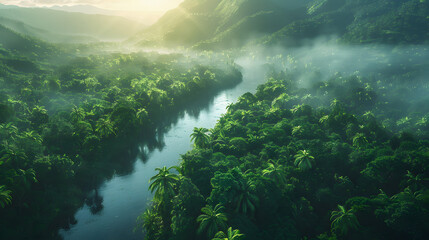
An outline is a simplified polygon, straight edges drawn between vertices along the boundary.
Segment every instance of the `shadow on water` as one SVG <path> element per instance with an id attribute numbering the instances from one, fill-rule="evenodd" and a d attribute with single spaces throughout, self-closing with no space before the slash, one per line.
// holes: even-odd
<path id="1" fill-rule="evenodd" d="M 168 114 L 164 115 L 162 121 L 157 125 L 156 132 L 153 137 L 146 139 L 143 143 L 144 146 L 147 146 L 149 153 L 155 150 L 163 151 L 165 144 L 164 138 L 166 133 L 168 132 L 177 125 L 180 119 L 183 119 L 186 114 L 190 116 L 195 119 L 199 117 L 201 112 L 206 109 L 214 103 L 214 99 L 218 96 L 219 92 L 218 94 L 207 97 L 200 96 L 191 102 L 185 105 L 177 111 L 171 112 Z M 145 156 L 142 160 L 147 159 Z"/>
<path id="2" fill-rule="evenodd" d="M 103 197 L 99 195 L 98 190 L 99 189 L 94 189 L 94 191 L 90 193 L 87 197 L 85 201 L 85 203 L 89 208 L 91 212 L 93 215 L 98 214 L 102 211 L 104 207 L 103 204 Z"/>
<path id="3" fill-rule="evenodd" d="M 80 209 L 85 208 L 89 209 L 90 214 L 95 215 L 103 215 L 104 206 L 103 203 L 103 197 L 99 190 L 104 183 L 116 177 L 131 175 L 135 171 L 134 167 L 137 160 L 147 163 L 151 156 L 156 151 L 163 151 L 166 146 L 165 140 L 165 136 L 172 128 L 176 127 L 180 119 L 182 119 L 187 115 L 195 119 L 199 117 L 202 111 L 210 108 L 217 96 L 226 90 L 236 88 L 239 82 L 229 87 L 221 89 L 214 94 L 199 95 L 181 106 L 159 117 L 155 130 L 142 132 L 139 139 L 125 139 L 119 144 L 126 147 L 120 147 L 114 150 L 109 149 L 110 156 L 106 156 L 104 160 L 98 163 L 94 163 L 88 167 L 88 174 L 92 174 L 87 178 L 83 177 L 83 179 L 90 179 L 89 182 L 81 182 L 80 185 L 85 186 L 86 196 L 82 201 L 79 208 L 68 212 L 60 227 L 62 232 L 67 232 L 79 223 L 76 218 L 76 214 Z M 58 234 L 58 239 L 63 239 L 62 235 Z"/>

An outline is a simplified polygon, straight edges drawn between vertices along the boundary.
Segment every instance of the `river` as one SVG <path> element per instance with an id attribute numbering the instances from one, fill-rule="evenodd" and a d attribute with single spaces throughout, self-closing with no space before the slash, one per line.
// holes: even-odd
<path id="1" fill-rule="evenodd" d="M 132 173 L 125 175 L 116 175 L 111 179 L 103 183 L 97 191 L 99 196 L 102 200 L 102 209 L 94 214 L 89 205 L 84 205 L 75 215 L 77 223 L 67 230 L 61 229 L 60 234 L 66 240 L 75 240 L 96 239 L 111 240 L 144 239 L 141 231 L 133 232 L 137 217 L 144 212 L 153 196 L 148 189 L 149 185 L 149 179 L 156 174 L 155 168 L 160 167 L 178 165 L 180 156 L 191 149 L 190 135 L 195 127 L 213 128 L 222 114 L 226 113 L 226 107 L 237 100 L 239 96 L 247 92 L 255 92 L 258 85 L 264 82 L 263 62 L 248 60 L 242 60 L 237 63 L 242 66 L 243 80 L 240 84 L 233 88 L 225 90 L 219 93 L 206 104 L 197 108 L 190 108 L 178 116 L 168 129 L 162 136 L 163 147 L 149 151 L 145 146 L 141 148 L 147 152 L 145 161 L 139 158 L 135 161 Z"/>

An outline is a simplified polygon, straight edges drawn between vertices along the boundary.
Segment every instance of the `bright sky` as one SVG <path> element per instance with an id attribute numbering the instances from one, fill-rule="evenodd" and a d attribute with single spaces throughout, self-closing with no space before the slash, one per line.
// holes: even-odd
<path id="1" fill-rule="evenodd" d="M 38 7 L 58 5 L 93 5 L 102 8 L 114 10 L 137 11 L 161 11 L 163 12 L 176 7 L 184 0 L 0 0 L 0 4 L 15 5 L 29 7 Z"/>

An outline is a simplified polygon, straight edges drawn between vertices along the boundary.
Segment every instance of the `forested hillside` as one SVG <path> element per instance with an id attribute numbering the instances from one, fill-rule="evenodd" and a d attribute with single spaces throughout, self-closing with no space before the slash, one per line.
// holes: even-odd
<path id="1" fill-rule="evenodd" d="M 224 59 L 189 58 L 181 54 L 131 53 L 102 53 L 98 55 L 76 56 L 74 51 L 70 52 L 39 40 L 22 35 L 0 26 L 0 182 L 0 239 L 51 239 L 58 238 L 57 232 L 59 227 L 66 227 L 75 222 L 72 215 L 82 204 L 88 192 L 115 173 L 128 171 L 137 153 L 137 143 L 143 139 L 152 141 L 158 125 L 169 114 L 178 113 L 189 102 L 215 93 L 221 89 L 232 86 L 241 81 L 241 74 L 233 64 Z"/>
<path id="2" fill-rule="evenodd" d="M 147 210 L 139 220 L 146 234 L 146 239 L 225 239 L 279 239 L 425 239 L 428 233 L 429 209 L 429 169 L 429 129 L 427 104 L 422 105 L 414 100 L 402 98 L 401 91 L 423 88 L 427 91 L 427 83 L 413 81 L 413 75 L 406 76 L 385 72 L 369 77 L 354 75 L 346 77 L 337 75 L 325 81 L 316 81 L 304 88 L 294 69 L 287 73 L 274 71 L 269 72 L 267 83 L 259 86 L 255 94 L 247 93 L 240 97 L 237 103 L 229 105 L 227 112 L 213 129 L 195 128 L 191 136 L 194 143 L 194 149 L 182 155 L 180 165 L 173 168 L 158 168 L 158 174 L 153 177 L 150 189 L 155 192 L 152 208 Z M 426 96 L 421 102 L 428 101 Z"/>
<path id="3" fill-rule="evenodd" d="M 178 166 L 158 168 L 149 188 L 155 194 L 151 207 L 142 214 L 138 221 L 148 239 L 377 239 L 425 239 L 428 234 L 429 206 L 429 150 L 427 49 L 429 22 L 428 2 L 417 0 L 385 1 L 318 0 L 314 1 L 293 1 L 293 6 L 275 1 L 204 1 L 215 6 L 213 12 L 202 13 L 197 2 L 185 1 L 179 9 L 171 12 L 152 27 L 166 44 L 183 45 L 198 49 L 220 49 L 240 47 L 246 61 L 264 62 L 267 82 L 258 87 L 256 94 L 247 93 L 240 97 L 237 102 L 228 106 L 227 112 L 211 130 L 196 126 L 190 138 L 194 145 L 192 150 L 182 155 Z M 177 18 L 196 23 L 184 42 L 176 29 L 182 22 L 172 20 Z M 332 44 L 337 44 L 345 51 L 336 51 Z"/>
<path id="4" fill-rule="evenodd" d="M 135 218 L 142 212 L 136 224 L 137 235 L 149 240 L 290 239 L 375 239 L 426 239 L 429 234 L 429 0 L 184 0 L 179 7 L 169 11 L 150 27 L 119 17 L 66 12 L 43 8 L 27 8 L 0 4 L 0 239 L 75 239 L 114 238 L 109 231 L 131 230 Z M 103 205 L 103 186 L 105 191 L 112 190 L 110 204 Z M 90 222 L 108 218 L 93 230 Z M 165 138 L 186 140 L 165 145 Z M 144 194 L 132 194 L 124 189 L 140 189 Z M 255 92 L 244 92 L 260 83 Z M 125 213 L 131 216 L 132 223 L 127 223 Z M 82 224 L 84 230 L 73 227 Z"/>
<path id="5" fill-rule="evenodd" d="M 285 1 L 271 0 L 267 1 L 251 0 L 206 0 L 202 1 L 186 0 L 176 9 L 169 12 L 150 28 L 133 38 L 132 41 L 145 45 L 193 46 L 197 49 L 218 49 L 238 47 L 249 42 L 257 41 L 266 44 L 277 44 L 289 46 L 299 45 L 302 40 L 316 38 L 322 35 L 334 35 L 348 43 L 427 43 L 429 24 L 427 18 L 429 14 L 429 5 L 428 1 L 412 0 L 399 0 L 395 1 L 385 0 L 329 0 Z"/>
<path id="6" fill-rule="evenodd" d="M 63 43 L 66 42 L 84 42 L 103 41 L 124 40 L 132 36 L 143 29 L 145 27 L 140 23 L 136 22 L 120 17 L 115 16 L 97 15 L 61 11 L 48 9 L 34 8 L 10 8 L 0 9 L 0 24 L 4 24 L 16 31 L 36 37 L 40 38 L 46 41 Z M 27 25 L 26 32 L 22 32 L 22 26 L 11 23 L 11 20 Z"/>
<path id="7" fill-rule="evenodd" d="M 23 35 L 30 36 L 47 42 L 54 43 L 80 43 L 97 42 L 100 40 L 95 37 L 87 35 L 70 35 L 58 33 L 30 26 L 20 21 L 10 19 L 2 17 L 0 17 L 0 25 L 1 25 Z"/>

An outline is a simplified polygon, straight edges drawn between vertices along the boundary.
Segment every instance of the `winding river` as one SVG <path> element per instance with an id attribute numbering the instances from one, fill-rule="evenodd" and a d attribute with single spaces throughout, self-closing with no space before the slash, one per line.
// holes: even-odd
<path id="1" fill-rule="evenodd" d="M 263 62 L 243 60 L 237 63 L 243 67 L 243 81 L 234 88 L 225 90 L 219 93 L 203 106 L 191 107 L 178 116 L 162 135 L 163 147 L 149 151 L 146 147 L 142 147 L 142 151 L 146 152 L 144 162 L 140 157 L 135 160 L 132 173 L 125 175 L 115 175 L 112 179 L 105 181 L 96 192 L 102 207 L 95 213 L 86 203 L 75 215 L 77 223 L 67 230 L 61 229 L 60 234 L 66 240 L 101 239 L 105 240 L 130 239 L 143 239 L 143 234 L 139 231 L 133 232 L 137 218 L 146 208 L 150 202 L 152 195 L 148 189 L 150 178 L 156 173 L 154 169 L 158 167 L 178 165 L 180 156 L 191 149 L 190 135 L 195 127 L 213 128 L 218 120 L 226 111 L 227 105 L 236 101 L 238 97 L 247 92 L 255 92 L 257 86 L 264 82 Z"/>

